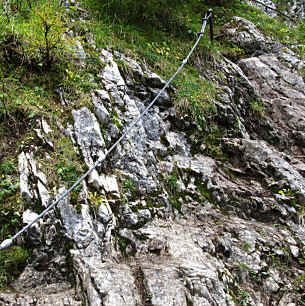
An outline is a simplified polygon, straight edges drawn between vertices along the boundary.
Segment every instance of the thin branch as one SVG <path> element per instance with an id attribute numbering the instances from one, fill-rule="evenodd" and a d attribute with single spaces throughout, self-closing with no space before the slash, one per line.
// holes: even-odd
<path id="1" fill-rule="evenodd" d="M 295 22 L 295 20 L 291 18 L 291 17 L 286 14 L 282 13 L 279 9 L 271 7 L 272 6 L 267 5 L 264 3 L 258 0 L 250 0 L 264 6 L 267 8 L 275 11 L 279 14 L 290 20 L 290 21 Z"/>
<path id="2" fill-rule="evenodd" d="M 6 107 L 5 100 L 4 102 L 5 98 L 4 95 L 1 100 L 2 100 L 2 104 L 5 112 L 5 117 L 8 118 L 9 116 L 8 111 Z M 3 82 L 2 87 L 3 93 L 5 93 L 4 84 Z"/>
<path id="3" fill-rule="evenodd" d="M 3 5 L 4 7 L 4 11 L 8 20 L 8 23 L 10 23 L 9 8 L 9 4 L 7 0 L 6 3 L 5 1 Z"/>

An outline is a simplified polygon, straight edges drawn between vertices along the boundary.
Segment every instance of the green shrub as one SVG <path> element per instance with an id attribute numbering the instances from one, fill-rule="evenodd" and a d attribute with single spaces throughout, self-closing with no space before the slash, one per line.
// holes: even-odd
<path id="1" fill-rule="evenodd" d="M 2 10 L 0 14 L 0 56 L 9 62 L 21 65 L 27 64 L 28 65 L 49 68 L 56 59 L 62 57 L 67 49 L 69 39 L 64 36 L 65 31 L 67 31 L 63 8 L 58 0 L 50 2 L 49 1 L 37 1 L 29 8 L 20 9 L 16 12 L 12 11 L 6 11 Z"/>

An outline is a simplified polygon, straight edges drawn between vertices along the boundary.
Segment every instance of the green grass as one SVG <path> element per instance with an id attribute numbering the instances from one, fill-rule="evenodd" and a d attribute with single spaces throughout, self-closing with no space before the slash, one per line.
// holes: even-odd
<path id="1" fill-rule="evenodd" d="M 267 15 L 263 13 L 260 9 L 241 3 L 239 3 L 236 7 L 238 15 L 249 20 L 255 24 L 262 32 L 262 33 L 271 38 L 275 41 L 276 40 L 285 45 L 292 48 L 299 55 L 304 58 L 305 54 L 305 21 L 297 21 L 296 26 L 293 27 L 288 25 L 287 20 L 283 17 L 271 18 Z M 283 2 L 282 10 L 285 12 L 285 5 L 283 5 L 287 3 Z"/>
<path id="2" fill-rule="evenodd" d="M 185 11 L 190 9 L 189 4 L 186 6 L 182 1 L 176 1 L 172 8 L 167 2 L 168 7 L 163 7 L 163 11 L 161 15 L 155 11 L 152 4 L 143 5 L 141 13 L 135 12 L 126 15 L 126 9 L 118 6 L 119 1 L 84 1 L 89 7 L 91 14 L 91 22 L 87 25 L 96 38 L 96 44 L 100 47 L 110 47 L 121 52 L 124 52 L 150 67 L 164 78 L 167 79 L 175 72 L 191 48 L 196 38 L 196 32 L 200 31 L 201 23 L 201 8 L 196 3 L 195 10 L 192 16 L 185 15 Z M 190 112 L 194 118 L 201 120 L 203 115 L 209 112 L 215 95 L 215 89 L 212 83 L 207 80 L 200 78 L 198 71 L 195 67 L 194 57 L 206 63 L 214 47 L 206 36 L 188 65 L 185 69 L 176 79 L 173 83 L 178 92 L 174 97 L 175 103 L 180 112 Z M 165 13 L 170 18 L 163 18 Z M 128 1 L 130 6 L 132 1 Z"/>
<path id="3" fill-rule="evenodd" d="M 88 10 L 88 14 L 72 6 L 68 12 L 61 7 L 58 0 L 51 3 L 44 0 L 34 1 L 31 9 L 24 1 L 20 10 L 12 10 L 10 19 L 5 13 L 0 14 L 0 26 L 1 30 L 0 41 L 0 58 L 7 61 L 5 65 L 1 65 L 0 76 L 4 83 L 0 91 L 0 119 L 13 121 L 17 112 L 25 121 L 43 115 L 48 117 L 52 114 L 56 116 L 62 112 L 53 89 L 60 88 L 74 101 L 85 100 L 84 96 L 99 85 L 98 73 L 103 66 L 96 52 L 85 39 L 86 33 L 92 33 L 98 47 L 109 47 L 129 55 L 146 64 L 167 80 L 176 70 L 192 46 L 201 27 L 201 19 L 209 7 L 213 7 L 215 18 L 215 41 L 211 44 L 207 33 L 203 38 L 198 48 L 183 71 L 173 83 L 177 91 L 173 99 L 180 113 L 188 112 L 201 123 L 214 112 L 213 103 L 216 92 L 215 86 L 212 82 L 200 77 L 197 69 L 198 63 L 205 69 L 213 69 L 213 63 L 218 51 L 231 58 L 236 59 L 244 56 L 244 50 L 227 41 L 217 40 L 223 25 L 235 15 L 244 17 L 252 21 L 267 35 L 272 36 L 284 43 L 294 43 L 299 54 L 305 53 L 305 38 L 304 23 L 300 23 L 296 28 L 290 28 L 278 18 L 271 19 L 257 9 L 247 5 L 242 1 L 230 1 L 220 5 L 223 1 L 216 2 L 191 0 L 187 1 L 163 1 L 157 0 L 137 3 L 133 0 L 126 1 L 114 0 L 83 0 L 82 5 Z M 88 55 L 84 69 L 80 69 L 71 62 L 71 49 L 74 37 L 63 40 L 63 33 L 71 30 L 81 39 Z M 13 42 L 16 47 L 8 47 L 12 34 L 16 34 Z M 48 34 L 49 41 L 45 39 L 46 26 L 50 27 Z M 96 84 L 90 82 L 93 75 Z M 75 19 L 74 23 L 70 21 L 71 17 Z"/>
<path id="4" fill-rule="evenodd" d="M 0 165 L 0 241 L 7 239 L 7 236 L 15 232 L 16 227 L 20 225 L 22 221 L 19 212 L 22 205 L 17 192 L 19 188 L 19 181 L 17 173 L 17 167 L 15 159 L 4 159 Z"/>
<path id="5" fill-rule="evenodd" d="M 255 23 L 262 32 L 288 46 L 293 43 L 295 51 L 302 57 L 305 53 L 305 24 L 301 21 L 295 28 L 290 27 L 280 18 L 271 19 L 258 9 L 249 6 L 242 1 L 156 0 L 147 1 L 125 0 L 82 0 L 81 4 L 86 11 L 72 6 L 66 11 L 60 4 L 60 0 L 51 1 L 43 0 L 31 1 L 32 7 L 28 5 L 29 1 L 19 1 L 21 6 L 17 7 L 17 0 L 12 0 L 10 9 L 6 15 L 3 5 L 4 1 L 0 1 L 0 151 L 4 156 L 0 165 L 0 239 L 5 239 L 14 233 L 21 225 L 20 217 L 25 207 L 18 193 L 18 177 L 16 159 L 21 150 L 27 150 L 30 145 L 38 143 L 32 129 L 36 127 L 36 119 L 43 116 L 47 120 L 56 133 L 52 139 L 56 150 L 50 154 L 50 160 L 40 160 L 49 179 L 51 188 L 62 184 L 71 185 L 85 168 L 74 151 L 70 141 L 57 132 L 56 121 L 71 122 L 71 110 L 89 104 L 91 90 L 102 87 L 99 73 L 104 65 L 99 58 L 98 52 L 88 42 L 88 34 L 92 32 L 97 48 L 108 48 L 122 52 L 147 66 L 166 80 L 175 72 L 193 45 L 197 37 L 196 33 L 200 30 L 204 13 L 212 6 L 214 13 L 216 41 L 210 42 L 207 32 L 186 66 L 173 82 L 176 92 L 171 94 L 175 107 L 181 115 L 188 114 L 201 127 L 200 132 L 207 147 L 206 153 L 217 158 L 223 156 L 219 140 L 226 131 L 218 126 L 215 119 L 217 112 L 213 102 L 216 98 L 218 90 L 213 82 L 201 76 L 198 69 L 217 72 L 218 51 L 236 61 L 246 55 L 246 51 L 222 38 L 222 27 L 235 15 L 243 17 Z M 76 39 L 80 41 L 88 55 L 82 67 L 74 63 L 73 45 Z M 62 106 L 54 90 L 60 88 L 69 101 L 69 105 Z M 262 105 L 254 103 L 250 106 L 259 117 L 264 111 Z M 27 255 L 20 249 L 14 248 L 16 263 L 19 259 L 24 259 Z M 174 190 L 175 177 L 171 176 L 167 178 L 168 190 Z M 133 185 L 125 181 L 123 188 L 135 193 Z M 6 283 L 12 280 L 3 275 L 0 268 L 0 283 Z M 202 187 L 200 191 L 207 200 L 211 200 L 206 188 Z M 174 204 L 179 209 L 178 195 L 173 195 Z M 6 258 L 13 255 L 9 252 L 0 254 Z M 122 129 L 114 113 L 113 121 Z M 71 29 L 75 35 L 66 35 Z M 77 192 L 72 196 L 77 200 Z M 7 267 L 10 261 L 5 259 Z"/>
<path id="6" fill-rule="evenodd" d="M 258 115 L 258 117 L 262 118 L 264 114 L 265 110 L 265 106 L 260 102 L 256 101 L 251 101 L 250 104 L 251 109 Z"/>
<path id="7" fill-rule="evenodd" d="M 15 280 L 22 271 L 26 264 L 28 256 L 30 255 L 28 251 L 22 248 L 22 247 L 17 246 L 15 247 L 11 247 L 10 249 L 6 250 L 2 250 L 0 253 L 0 290 L 5 288 L 8 284 Z"/>

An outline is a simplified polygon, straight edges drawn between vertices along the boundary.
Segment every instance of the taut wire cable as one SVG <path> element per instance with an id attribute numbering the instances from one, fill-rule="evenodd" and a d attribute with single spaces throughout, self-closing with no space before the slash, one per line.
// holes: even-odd
<path id="1" fill-rule="evenodd" d="M 3 241 L 0 246 L 0 250 L 6 249 L 12 245 L 14 241 L 18 237 L 23 233 L 41 218 L 45 215 L 51 210 L 64 198 L 86 178 L 99 164 L 105 161 L 107 157 L 116 147 L 129 133 L 134 127 L 143 117 L 154 104 L 156 101 L 164 91 L 175 78 L 182 69 L 187 62 L 197 46 L 204 33 L 207 23 L 208 19 L 212 17 L 212 8 L 208 12 L 203 19 L 201 30 L 198 34 L 198 37 L 190 52 L 189 53 L 177 70 L 167 82 L 157 95 L 152 101 L 138 117 L 139 118 L 135 119 L 122 135 L 110 148 L 105 154 L 102 158 L 98 159 L 91 168 L 80 177 L 69 189 L 65 191 L 49 206 L 41 213 L 30 223 L 23 228 L 18 232 L 11 238 Z"/>

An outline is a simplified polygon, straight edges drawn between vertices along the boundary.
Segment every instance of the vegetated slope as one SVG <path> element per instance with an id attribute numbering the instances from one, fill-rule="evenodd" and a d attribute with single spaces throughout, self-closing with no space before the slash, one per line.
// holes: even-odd
<path id="1" fill-rule="evenodd" d="M 11 304 L 46 303 L 106 305 L 302 305 L 304 298 L 304 204 L 305 187 L 304 80 L 303 74 L 304 28 L 302 21 L 294 27 L 277 18 L 271 19 L 257 8 L 233 0 L 226 7 L 214 6 L 215 20 L 215 42 L 211 43 L 206 35 L 188 64 L 172 85 L 120 146 L 71 196 L 20 239 L 8 251 L 1 251 L 0 284 L 4 289 L 9 283 L 13 290 L 0 293 L 0 303 Z M 187 54 L 195 40 L 208 4 L 197 1 L 145 2 L 135 6 L 133 1 L 85 1 L 66 8 L 58 1 L 51 3 L 44 1 L 2 3 L 1 28 L 1 150 L 0 235 L 1 241 L 29 222 L 102 155 L 159 91 Z"/>

